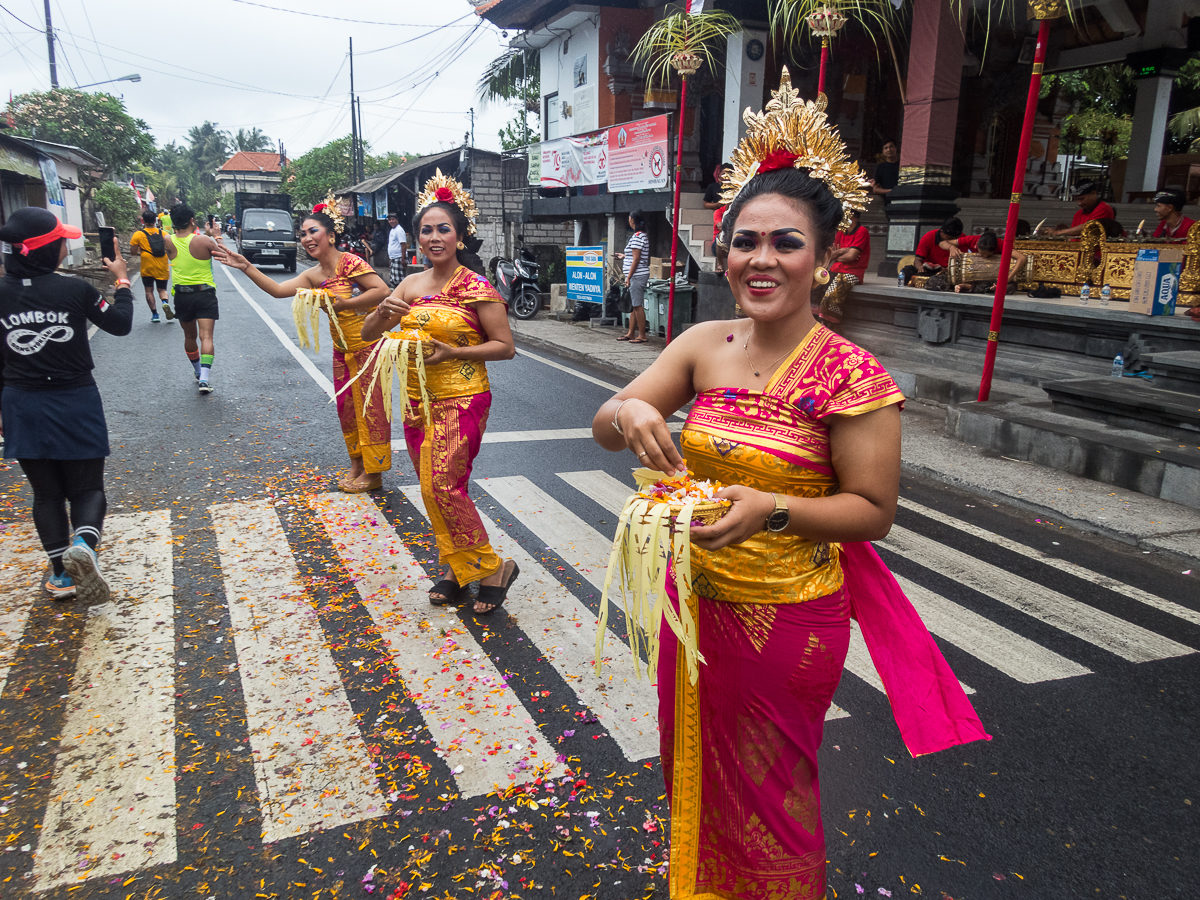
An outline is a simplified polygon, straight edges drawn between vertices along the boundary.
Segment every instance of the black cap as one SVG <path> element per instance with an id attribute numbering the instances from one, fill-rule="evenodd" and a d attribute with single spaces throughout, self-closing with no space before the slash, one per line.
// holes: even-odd
<path id="1" fill-rule="evenodd" d="M 76 227 L 62 224 L 56 216 L 47 209 L 34 207 L 25 207 L 15 211 L 0 229 L 0 240 L 14 244 L 45 236 L 79 238 L 82 232 Z"/>
<path id="2" fill-rule="evenodd" d="M 1167 189 L 1157 193 L 1154 198 L 1155 203 L 1162 203 L 1172 205 L 1178 210 L 1182 210 L 1186 202 L 1185 194 L 1181 190 Z"/>
<path id="3" fill-rule="evenodd" d="M 1077 198 L 1093 192 L 1098 192 L 1098 185 L 1093 181 L 1085 181 L 1076 186 L 1072 193 L 1072 198 Z"/>

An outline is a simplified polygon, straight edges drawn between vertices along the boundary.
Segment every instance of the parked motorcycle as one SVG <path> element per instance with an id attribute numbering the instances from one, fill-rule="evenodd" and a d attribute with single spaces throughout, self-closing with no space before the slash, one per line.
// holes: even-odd
<path id="1" fill-rule="evenodd" d="M 541 307 L 542 303 L 541 294 L 538 284 L 539 265 L 530 250 L 522 248 L 514 261 L 503 257 L 496 257 L 491 260 L 488 266 L 498 291 L 505 300 L 516 317 L 523 320 L 533 318 Z"/>

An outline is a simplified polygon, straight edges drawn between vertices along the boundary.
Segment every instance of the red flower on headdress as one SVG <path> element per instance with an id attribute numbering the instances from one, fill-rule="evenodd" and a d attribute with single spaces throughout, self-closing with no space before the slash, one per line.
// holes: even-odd
<path id="1" fill-rule="evenodd" d="M 454 198 L 453 191 L 448 187 L 442 186 L 435 191 L 435 197 L 437 201 L 447 203 L 454 203 Z"/>
<path id="2" fill-rule="evenodd" d="M 315 204 L 312 210 L 313 214 L 324 212 L 328 209 L 328 205 L 322 202 Z"/>
<path id="3" fill-rule="evenodd" d="M 779 169 L 787 168 L 791 168 L 799 157 L 795 154 L 785 149 L 776 149 L 766 156 L 760 163 L 757 172 L 758 174 Z"/>

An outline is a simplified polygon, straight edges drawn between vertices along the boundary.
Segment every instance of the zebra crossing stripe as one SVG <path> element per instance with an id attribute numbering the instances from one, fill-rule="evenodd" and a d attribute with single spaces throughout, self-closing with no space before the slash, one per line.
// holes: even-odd
<path id="1" fill-rule="evenodd" d="M 311 501 L 387 645 L 409 693 L 425 720 L 437 752 L 451 769 L 459 791 L 468 796 L 478 796 L 543 775 L 556 778 L 566 774 L 566 766 L 556 761 L 557 754 L 535 725 L 495 664 L 463 624 L 453 608 L 432 606 L 428 599 L 430 580 L 370 497 L 363 495 L 323 494 Z"/>
<path id="2" fill-rule="evenodd" d="M 262 840 L 268 843 L 314 831 L 385 815 L 387 804 L 377 784 L 369 756 L 318 618 L 305 590 L 281 523 L 269 501 L 222 503 L 211 508 L 244 696 L 247 724 L 263 821 Z"/>
<path id="3" fill-rule="evenodd" d="M 0 695 L 5 686 L 9 669 L 18 650 L 32 606 L 40 591 L 41 581 L 47 566 L 47 560 L 31 523 L 8 527 L 0 544 L 0 595 L 6 599 L 0 606 Z"/>
<path id="4" fill-rule="evenodd" d="M 108 517 L 100 565 L 113 593 L 111 602 L 89 608 L 78 660 L 69 693 L 49 799 L 40 834 L 34 868 L 36 889 L 44 890 L 176 861 L 175 788 L 174 612 L 170 512 L 164 510 Z"/>
<path id="5" fill-rule="evenodd" d="M 857 621 L 851 620 L 851 635 L 845 665 L 845 669 L 881 693 L 886 694 L 886 690 L 871 657 Z M 975 694 L 976 690 L 959 680 L 960 685 L 966 694 Z"/>
<path id="6" fill-rule="evenodd" d="M 524 476 L 477 480 L 477 484 L 483 487 L 513 515 L 551 549 L 570 563 L 598 590 L 602 590 L 612 541 L 589 526 Z M 620 501 L 615 511 L 618 515 L 630 490 L 606 473 L 559 473 L 569 484 L 571 475 L 601 475 L 611 480 L 612 485 L 592 477 L 605 500 L 616 496 L 612 484 L 620 486 Z M 635 710 L 639 704 L 652 703 L 651 709 L 657 709 L 657 697 L 644 696 L 636 678 L 626 680 L 626 688 L 637 693 L 622 693 L 620 697 L 632 703 Z M 608 644 L 613 653 L 622 653 L 609 665 L 618 675 L 630 671 L 633 665 L 627 646 L 618 652 L 615 641 Z M 848 717 L 849 713 L 832 705 L 825 719 Z M 594 646 L 580 651 L 580 665 L 594 658 Z M 580 614 L 584 621 L 595 622 L 596 616 L 585 608 Z M 504 534 L 506 547 L 520 549 L 518 545 Z M 524 630 L 531 635 L 537 635 L 537 627 L 532 624 Z"/>
<path id="7" fill-rule="evenodd" d="M 647 679 L 637 679 L 629 645 L 615 639 L 606 645 L 609 656 L 600 678 L 594 673 L 596 615 L 558 581 L 518 543 L 489 520 L 486 521 L 492 546 L 500 556 L 514 559 L 521 568 L 521 576 L 510 591 L 504 608 L 582 702 L 594 713 L 631 763 L 659 756 L 656 689 Z M 418 486 L 404 489 L 410 500 L 425 514 Z"/>
<path id="8" fill-rule="evenodd" d="M 1144 662 L 1191 654 L 1193 649 L 1085 603 L 1076 600 L 936 541 L 895 525 L 888 536 L 879 545 L 1013 608 L 1132 662 Z"/>
<path id="9" fill-rule="evenodd" d="M 479 479 L 475 482 L 504 506 L 510 514 L 545 541 L 546 545 L 573 567 L 597 590 L 602 590 L 611 548 L 611 538 L 606 538 L 524 476 Z"/>
<path id="10" fill-rule="evenodd" d="M 949 642 L 1017 681 L 1029 684 L 1091 674 L 1091 670 L 993 622 L 985 617 L 955 603 L 901 576 L 896 576 L 899 584 L 929 629 Z"/>
<path id="11" fill-rule="evenodd" d="M 1200 625 L 1200 612 L 1157 596 L 1137 587 L 1087 569 L 1075 563 L 1051 555 L 1041 550 L 1016 541 L 901 497 L 898 504 L 904 508 L 996 545 L 1037 561 L 1094 585 L 1105 588 L 1193 624 Z"/>

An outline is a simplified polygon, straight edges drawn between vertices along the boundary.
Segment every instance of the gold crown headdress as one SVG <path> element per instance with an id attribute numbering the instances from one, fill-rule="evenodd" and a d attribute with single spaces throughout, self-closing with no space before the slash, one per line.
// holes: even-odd
<path id="1" fill-rule="evenodd" d="M 435 170 L 435 175 L 428 180 L 417 198 L 418 213 L 434 202 L 446 202 L 458 206 L 468 220 L 468 234 L 474 235 L 476 231 L 475 221 L 478 212 L 471 195 L 460 182 L 440 172 L 440 168 Z"/>
<path id="2" fill-rule="evenodd" d="M 333 220 L 335 226 L 335 230 L 339 233 L 344 232 L 345 224 L 344 218 L 340 212 L 338 206 L 337 199 L 332 190 L 330 190 L 323 201 L 315 205 L 313 209 L 313 213 L 323 212 Z"/>
<path id="3" fill-rule="evenodd" d="M 780 86 L 762 112 L 755 114 L 748 107 L 743 116 L 748 131 L 731 156 L 732 169 L 725 172 L 722 181 L 722 202 L 730 205 L 745 185 L 758 173 L 788 167 L 807 170 L 811 176 L 824 182 L 843 206 L 843 217 L 839 227 L 844 231 L 850 227 L 852 210 L 865 211 L 869 197 L 867 180 L 858 164 L 848 158 L 845 145 L 834 128 L 828 124 L 825 111 L 826 99 L 822 93 L 815 102 L 804 102 L 792 86 L 789 71 L 784 66 Z"/>

